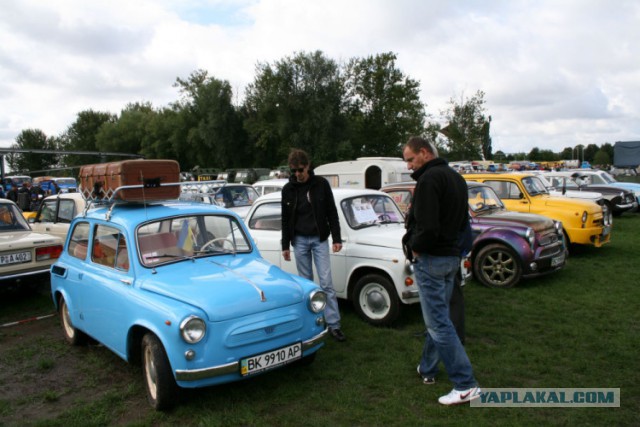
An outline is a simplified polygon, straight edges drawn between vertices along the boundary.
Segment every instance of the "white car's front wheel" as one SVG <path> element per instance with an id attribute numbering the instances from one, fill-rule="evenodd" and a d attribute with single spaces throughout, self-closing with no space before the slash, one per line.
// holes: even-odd
<path id="1" fill-rule="evenodd" d="M 355 308 L 358 313 L 364 320 L 373 325 L 390 325 L 396 320 L 400 312 L 400 302 L 396 292 L 395 288 L 390 280 L 384 276 L 379 274 L 367 274 L 358 280 L 354 289 L 353 300 Z"/>

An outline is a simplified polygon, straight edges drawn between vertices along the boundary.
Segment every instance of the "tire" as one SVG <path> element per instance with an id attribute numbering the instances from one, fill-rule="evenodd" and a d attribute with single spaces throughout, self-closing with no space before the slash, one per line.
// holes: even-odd
<path id="1" fill-rule="evenodd" d="M 68 306 L 64 297 L 60 297 L 59 304 L 59 312 L 61 320 L 63 332 L 65 339 L 69 344 L 78 346 L 86 344 L 88 337 L 85 333 L 79 330 L 73 326 L 70 316 Z"/>
<path id="2" fill-rule="evenodd" d="M 176 402 L 178 387 L 175 381 L 164 347 L 157 337 L 153 333 L 148 333 L 143 336 L 141 347 L 142 353 L 142 364 L 143 376 L 148 400 L 152 407 L 157 410 L 164 410 L 173 406 Z"/>
<path id="3" fill-rule="evenodd" d="M 521 263 L 516 253 L 510 248 L 502 244 L 489 244 L 481 249 L 474 260 L 473 266 L 474 276 L 484 285 L 488 287 L 499 288 L 510 288 L 518 283 L 522 275 L 522 268 Z"/>
<path id="4" fill-rule="evenodd" d="M 606 207 L 607 205 L 613 217 L 620 217 L 624 211 L 616 210 L 615 210 L 611 201 L 607 200 L 605 202 Z"/>
<path id="5" fill-rule="evenodd" d="M 362 319 L 373 325 L 380 326 L 390 325 L 398 318 L 400 310 L 400 302 L 395 288 L 389 279 L 379 274 L 368 274 L 357 280 L 354 290 L 353 297 L 353 301 L 356 311 Z"/>

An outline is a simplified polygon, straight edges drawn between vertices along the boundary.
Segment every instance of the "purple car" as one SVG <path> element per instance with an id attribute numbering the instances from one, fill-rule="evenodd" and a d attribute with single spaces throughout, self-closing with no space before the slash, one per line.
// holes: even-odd
<path id="1" fill-rule="evenodd" d="M 474 243 L 471 255 L 473 276 L 487 287 L 510 288 L 517 284 L 521 278 L 535 277 L 557 271 L 564 267 L 568 254 L 563 237 L 562 224 L 545 216 L 534 214 L 507 211 L 501 201 L 492 188 L 485 184 L 474 182 L 468 182 L 469 210 L 474 239 Z M 390 194 L 402 210 L 406 212 L 410 203 L 415 183 L 408 182 L 388 185 L 381 190 Z"/>

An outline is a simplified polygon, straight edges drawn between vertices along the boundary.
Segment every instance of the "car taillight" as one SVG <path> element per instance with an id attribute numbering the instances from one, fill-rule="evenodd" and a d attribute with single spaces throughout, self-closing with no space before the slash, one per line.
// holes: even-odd
<path id="1" fill-rule="evenodd" d="M 61 254 L 63 249 L 62 245 L 54 245 L 56 246 L 51 246 L 36 248 L 36 260 L 41 261 L 51 259 L 55 259 L 59 258 Z"/>

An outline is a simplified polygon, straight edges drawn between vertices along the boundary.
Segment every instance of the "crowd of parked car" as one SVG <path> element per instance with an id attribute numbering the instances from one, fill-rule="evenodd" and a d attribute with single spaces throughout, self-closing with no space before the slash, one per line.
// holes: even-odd
<path id="1" fill-rule="evenodd" d="M 174 404 L 178 387 L 199 387 L 239 380 L 291 363 L 311 363 L 326 334 L 322 313 L 326 299 L 319 286 L 296 275 L 295 262 L 284 262 L 281 253 L 281 189 L 288 180 L 275 173 L 270 178 L 249 183 L 213 179 L 157 184 L 180 186 L 179 199 L 144 202 L 93 198 L 72 183 L 50 178 L 11 177 L 0 201 L 0 283 L 25 284 L 37 279 L 50 279 L 53 301 L 61 315 L 65 340 L 76 346 L 93 337 L 127 361 L 141 363 L 149 402 L 158 410 Z M 607 172 L 587 169 L 556 172 L 463 173 L 468 185 L 469 215 L 474 237 L 473 252 L 460 263 L 463 282 L 472 276 L 481 284 L 495 288 L 511 288 L 526 279 L 554 273 L 565 267 L 572 248 L 580 245 L 600 247 L 612 241 L 614 217 L 639 210 L 640 184 L 620 183 Z M 392 167 L 377 169 L 397 178 L 392 181 L 369 171 L 374 158 L 357 159 L 363 175 L 341 176 L 341 166 L 320 168 L 332 184 L 343 237 L 343 250 L 331 255 L 333 281 L 338 297 L 350 301 L 362 319 L 372 325 L 393 325 L 407 305 L 419 302 L 412 264 L 405 259 L 400 238 L 404 233 L 404 216 L 412 201 L 414 186 L 397 158 Z M 36 207 L 6 196 L 25 188 L 42 193 Z M 142 186 L 151 195 L 154 186 Z"/>

